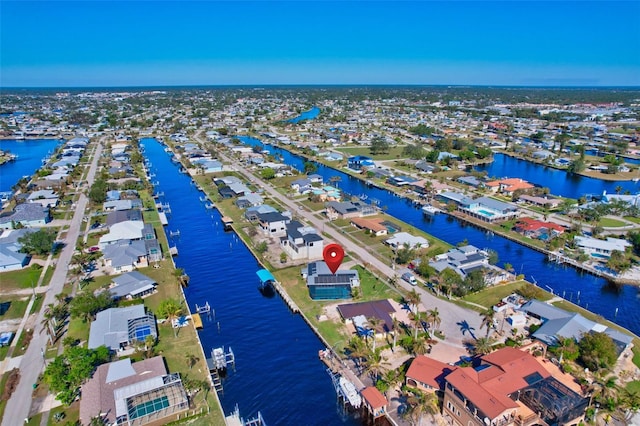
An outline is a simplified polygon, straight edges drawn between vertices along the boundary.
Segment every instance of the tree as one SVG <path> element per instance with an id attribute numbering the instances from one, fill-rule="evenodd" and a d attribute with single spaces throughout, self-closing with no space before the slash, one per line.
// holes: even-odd
<path id="1" fill-rule="evenodd" d="M 371 328 L 372 346 L 372 348 L 375 352 L 376 348 L 376 335 L 378 331 L 381 331 L 381 325 L 385 323 L 384 322 L 383 320 L 377 317 L 370 317 L 366 319 L 368 323 Z"/>
<path id="2" fill-rule="evenodd" d="M 584 334 L 578 345 L 580 350 L 580 359 L 585 366 L 593 371 L 597 371 L 601 369 L 609 369 L 614 366 L 617 358 L 616 346 L 611 337 L 602 332 L 590 332 Z"/>
<path id="3" fill-rule="evenodd" d="M 88 196 L 91 201 L 97 204 L 105 203 L 106 199 L 106 193 L 108 188 L 105 180 L 101 179 L 97 179 L 91 187 Z"/>
<path id="4" fill-rule="evenodd" d="M 431 325 L 431 326 L 434 330 L 438 329 L 441 323 L 441 320 L 439 312 L 437 307 L 434 307 L 436 308 L 427 311 L 427 320 Z"/>
<path id="5" fill-rule="evenodd" d="M 613 250 L 609 258 L 606 263 L 607 267 L 619 273 L 627 270 L 631 268 L 631 260 L 627 258 L 626 253 L 618 250 Z"/>
<path id="6" fill-rule="evenodd" d="M 481 313 L 482 319 L 482 321 L 481 326 L 486 328 L 486 337 L 488 338 L 492 329 L 496 327 L 494 327 L 494 323 L 495 311 L 491 308 L 487 310 L 482 314 Z"/>
<path id="7" fill-rule="evenodd" d="M 197 362 L 201 359 L 195 355 L 191 353 L 184 354 L 190 369 L 192 369 L 193 366 L 197 364 Z"/>
<path id="8" fill-rule="evenodd" d="M 365 362 L 364 368 L 364 372 L 368 374 L 371 378 L 374 383 L 376 383 L 383 372 L 387 370 L 387 369 L 390 364 L 384 356 L 382 355 L 380 349 L 374 350 L 369 353 Z"/>
<path id="9" fill-rule="evenodd" d="M 372 155 L 388 153 L 389 151 L 389 144 L 386 140 L 385 138 L 378 136 L 372 139 L 370 147 L 370 152 Z"/>
<path id="10" fill-rule="evenodd" d="M 174 337 L 177 337 L 176 327 L 173 326 L 173 321 L 178 318 L 183 314 L 183 307 L 180 301 L 170 298 L 162 301 L 158 307 L 157 314 L 162 318 L 166 318 L 174 331 Z"/>
<path id="11" fill-rule="evenodd" d="M 571 174 L 576 174 L 581 172 L 586 168 L 585 163 L 583 159 L 579 158 L 574 160 L 569 164 L 567 168 L 567 172 Z"/>
<path id="12" fill-rule="evenodd" d="M 564 150 L 566 143 L 570 141 L 572 137 L 568 134 L 563 132 L 559 134 L 554 137 L 554 150 L 555 152 L 555 147 L 557 143 L 559 146 L 559 151 L 561 152 Z"/>
<path id="13" fill-rule="evenodd" d="M 308 174 L 312 174 L 316 172 L 317 171 L 317 167 L 315 163 L 310 161 L 305 161 L 304 164 L 304 173 L 308 175 Z"/>
<path id="14" fill-rule="evenodd" d="M 490 353 L 492 350 L 493 340 L 488 337 L 480 337 L 475 340 L 474 347 L 474 353 L 477 355 L 482 355 Z"/>
<path id="15" fill-rule="evenodd" d="M 423 136 L 430 136 L 435 131 L 434 128 L 427 126 L 424 124 L 419 124 L 415 126 L 410 128 L 409 127 L 409 132 L 416 135 Z"/>
<path id="16" fill-rule="evenodd" d="M 262 169 L 260 173 L 262 179 L 266 180 L 270 180 L 274 178 L 275 178 L 275 170 L 269 167 L 265 167 L 267 168 Z"/>
<path id="17" fill-rule="evenodd" d="M 573 361 L 577 359 L 580 354 L 579 352 L 579 348 L 576 342 L 573 338 L 559 338 L 556 345 L 551 348 L 551 350 L 555 355 L 559 354 L 559 362 L 562 363 L 564 359 L 569 361 Z"/>
<path id="18" fill-rule="evenodd" d="M 22 245 L 21 252 L 37 255 L 43 255 L 48 254 L 52 251 L 56 236 L 55 230 L 43 228 L 37 231 L 28 233 L 19 238 L 18 242 Z"/>
<path id="19" fill-rule="evenodd" d="M 69 310 L 72 316 L 75 317 L 81 318 L 83 322 L 86 322 L 94 319 L 97 313 L 112 306 L 114 302 L 111 293 L 107 290 L 96 295 L 92 292 L 88 291 L 83 291 L 75 296 L 71 301 L 69 305 Z"/>

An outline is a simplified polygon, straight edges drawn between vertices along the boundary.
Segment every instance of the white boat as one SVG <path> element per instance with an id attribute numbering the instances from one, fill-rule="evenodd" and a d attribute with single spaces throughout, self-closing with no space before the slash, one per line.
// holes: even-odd
<path id="1" fill-rule="evenodd" d="M 361 396 L 356 389 L 353 383 L 341 376 L 339 380 L 340 389 L 344 396 L 354 408 L 358 408 L 362 405 L 362 400 Z"/>
<path id="2" fill-rule="evenodd" d="M 440 212 L 441 211 L 437 208 L 433 206 L 429 205 L 424 205 L 426 206 L 423 206 L 421 210 L 422 210 L 423 214 L 430 216 L 433 216 Z"/>

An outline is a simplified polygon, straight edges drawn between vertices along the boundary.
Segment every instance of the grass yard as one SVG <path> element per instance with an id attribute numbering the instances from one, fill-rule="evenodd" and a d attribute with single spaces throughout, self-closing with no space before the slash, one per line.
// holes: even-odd
<path id="1" fill-rule="evenodd" d="M 75 422 L 79 421 L 79 402 L 75 402 L 68 407 L 62 406 L 52 408 L 49 414 L 49 418 L 47 424 L 49 426 L 56 426 L 62 424 L 75 424 Z M 59 413 L 63 413 L 65 415 L 61 421 L 55 421 L 55 415 Z"/>
<path id="2" fill-rule="evenodd" d="M 507 284 L 488 287 L 476 293 L 470 294 L 462 298 L 462 300 L 481 305 L 487 308 L 490 308 L 499 302 L 505 297 L 515 292 L 524 285 L 527 283 L 524 281 L 515 281 Z M 548 296 L 545 300 L 549 300 L 551 295 Z"/>
<path id="3" fill-rule="evenodd" d="M 627 225 L 626 223 L 616 219 L 605 217 L 601 218 L 599 222 L 598 222 L 600 226 L 605 227 L 622 227 Z"/>
<path id="4" fill-rule="evenodd" d="M 1 301 L 3 303 L 9 303 L 8 308 L 4 314 L 0 316 L 0 320 L 15 319 L 22 318 L 25 312 L 31 296 L 10 296 L 8 297 L 3 297 Z M 4 304 L 3 309 L 8 307 Z"/>
<path id="5" fill-rule="evenodd" d="M 629 216 L 625 216 L 624 219 L 630 221 L 634 223 L 640 223 L 640 217 Z"/>
<path id="6" fill-rule="evenodd" d="M 42 266 L 40 265 L 34 264 L 29 267 L 21 270 L 4 272 L 0 274 L 0 280 L 2 284 L 2 291 L 8 293 L 14 290 L 30 288 L 36 285 L 42 271 Z M 45 285 L 48 280 L 45 280 Z"/>
<path id="7" fill-rule="evenodd" d="M 375 160 L 390 160 L 404 157 L 402 153 L 404 148 L 403 146 L 394 146 L 396 147 L 391 147 L 387 153 L 381 154 L 372 155 L 369 147 L 343 147 L 336 149 L 348 156 L 354 156 L 358 155 L 370 157 Z"/>

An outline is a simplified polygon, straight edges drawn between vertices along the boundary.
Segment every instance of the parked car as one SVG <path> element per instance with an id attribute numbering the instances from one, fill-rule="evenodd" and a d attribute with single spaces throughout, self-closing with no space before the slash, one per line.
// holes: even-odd
<path id="1" fill-rule="evenodd" d="M 413 286 L 417 285 L 417 281 L 415 277 L 412 273 L 408 272 L 406 272 L 402 274 L 401 278 Z"/>

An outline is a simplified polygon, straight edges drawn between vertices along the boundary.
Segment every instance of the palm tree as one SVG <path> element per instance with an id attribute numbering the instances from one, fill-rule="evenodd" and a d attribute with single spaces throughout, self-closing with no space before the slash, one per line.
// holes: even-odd
<path id="1" fill-rule="evenodd" d="M 412 318 L 414 322 L 414 339 L 416 339 L 418 335 L 418 331 L 422 324 L 422 320 L 420 312 L 416 310 L 416 312 L 412 314 Z"/>
<path id="2" fill-rule="evenodd" d="M 367 353 L 367 347 L 363 340 L 357 336 L 353 336 L 350 340 L 346 348 L 349 353 L 349 357 L 353 359 L 356 366 L 359 371 L 361 368 L 361 362 Z"/>
<path id="3" fill-rule="evenodd" d="M 487 309 L 482 315 L 481 313 L 482 319 L 481 327 L 486 327 L 487 332 L 486 333 L 486 337 L 488 338 L 490 334 L 492 328 L 494 328 L 494 322 L 493 324 L 495 312 L 493 309 Z"/>
<path id="4" fill-rule="evenodd" d="M 369 374 L 375 384 L 378 380 L 381 374 L 385 372 L 390 365 L 386 358 L 382 355 L 379 349 L 369 353 L 365 362 L 365 367 L 363 371 Z"/>
<path id="5" fill-rule="evenodd" d="M 434 419 L 436 414 L 440 411 L 439 404 L 439 398 L 435 392 L 429 392 L 425 393 L 421 392 L 416 392 L 415 394 L 411 394 L 407 398 L 407 402 L 408 408 L 406 413 L 410 418 L 411 424 L 415 425 L 420 424 L 421 418 L 425 413 L 430 415 Z"/>
<path id="6" fill-rule="evenodd" d="M 400 332 L 400 323 L 398 319 L 394 317 L 392 318 L 393 324 L 393 340 L 392 351 L 395 351 L 395 347 L 396 347 L 398 333 Z"/>
<path id="7" fill-rule="evenodd" d="M 413 306 L 413 310 L 416 311 L 418 310 L 418 306 L 421 302 L 421 297 L 420 293 L 418 293 L 416 289 L 412 289 L 408 294 L 406 298 L 407 303 L 411 306 Z"/>
<path id="8" fill-rule="evenodd" d="M 440 323 L 441 325 L 441 320 L 437 306 L 433 309 L 429 310 L 427 314 L 431 324 L 432 328 L 435 330 L 439 329 Z"/>
<path id="9" fill-rule="evenodd" d="M 185 354 L 185 357 L 189 366 L 190 370 L 200 359 L 197 356 L 191 353 L 187 353 L 189 354 Z"/>
<path id="10" fill-rule="evenodd" d="M 490 353 L 492 350 L 493 340 L 488 337 L 480 337 L 475 340 L 474 347 L 474 353 L 477 355 L 482 355 Z"/>
<path id="11" fill-rule="evenodd" d="M 376 349 L 376 335 L 379 330 L 382 327 L 380 327 L 384 322 L 383 320 L 377 317 L 368 317 L 367 320 L 371 328 L 372 332 L 371 336 L 372 338 L 372 348 L 374 352 Z"/>
<path id="12" fill-rule="evenodd" d="M 177 319 L 181 316 L 183 312 L 183 308 L 180 302 L 174 299 L 166 299 L 160 303 L 158 310 L 159 316 L 166 317 L 170 325 L 173 329 L 174 333 L 174 337 L 177 337 L 177 332 L 176 327 L 173 327 L 173 320 Z"/>

